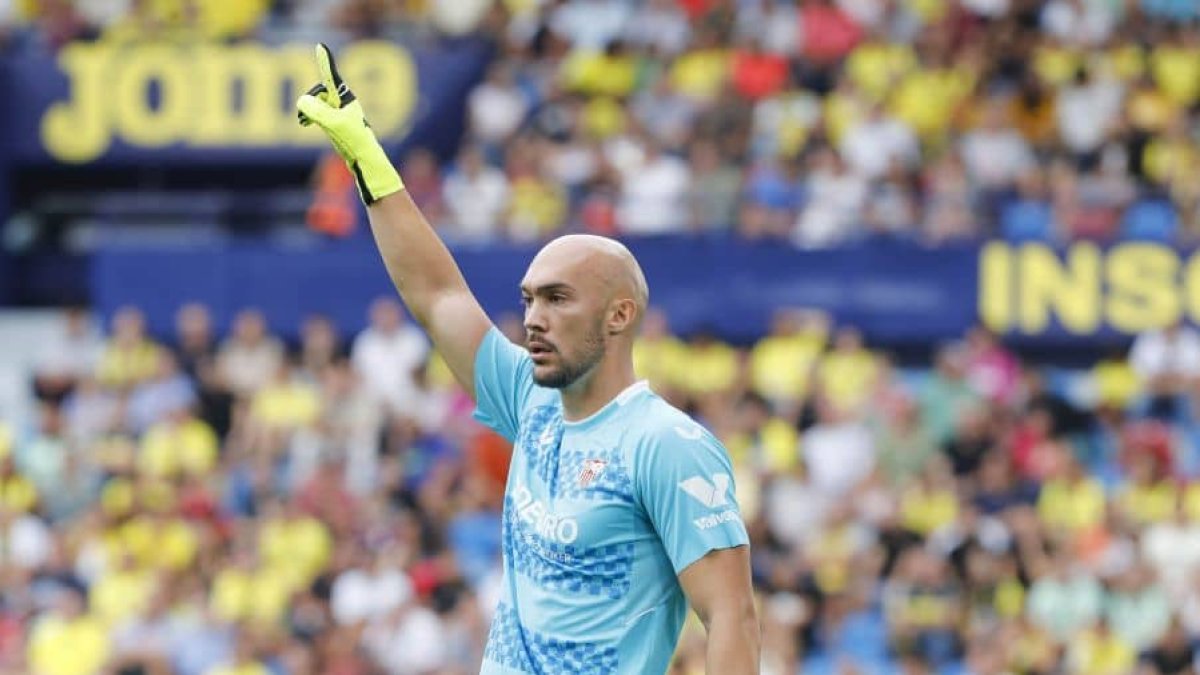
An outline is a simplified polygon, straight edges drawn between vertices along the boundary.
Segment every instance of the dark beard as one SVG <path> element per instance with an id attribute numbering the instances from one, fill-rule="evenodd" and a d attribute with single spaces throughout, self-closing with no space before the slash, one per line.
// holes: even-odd
<path id="1" fill-rule="evenodd" d="M 538 386 L 555 389 L 564 389 L 572 385 L 596 366 L 603 357 L 605 352 L 605 345 L 601 329 L 601 324 L 598 320 L 592 332 L 585 336 L 583 343 L 584 353 L 575 363 L 562 362 L 560 368 L 543 377 L 534 374 L 534 381 Z"/>

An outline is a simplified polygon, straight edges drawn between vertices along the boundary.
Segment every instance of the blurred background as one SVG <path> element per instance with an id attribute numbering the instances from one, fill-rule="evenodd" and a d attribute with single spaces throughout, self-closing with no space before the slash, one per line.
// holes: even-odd
<path id="1" fill-rule="evenodd" d="M 1172 0 L 0 0 L 0 456 L 0 673 L 227 675 L 474 674 L 497 596 L 501 499 L 510 447 L 470 419 L 471 405 L 391 291 L 349 176 L 318 131 L 296 126 L 291 102 L 315 80 L 311 42 L 328 41 L 416 201 L 450 244 L 485 307 L 513 341 L 523 340 L 516 284 L 541 242 L 566 231 L 620 236 L 645 265 L 654 307 L 637 350 L 638 374 L 727 443 L 753 548 L 764 635 L 764 673 L 1193 674 L 1200 616 L 1200 261 L 1200 2 Z M 703 631 L 692 616 L 673 673 L 703 673 Z"/>

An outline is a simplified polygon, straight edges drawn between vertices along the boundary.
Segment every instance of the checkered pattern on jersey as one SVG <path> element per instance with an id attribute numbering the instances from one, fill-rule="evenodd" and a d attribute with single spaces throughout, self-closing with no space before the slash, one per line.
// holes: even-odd
<path id="1" fill-rule="evenodd" d="M 620 599 L 630 590 L 635 545 L 631 542 L 592 547 L 582 547 L 557 542 L 538 534 L 535 528 L 520 518 L 511 499 L 506 497 L 503 518 L 503 536 L 506 555 L 515 572 L 526 577 L 545 589 Z"/>
<path id="2" fill-rule="evenodd" d="M 631 480 L 620 451 L 615 449 L 607 451 L 580 451 L 572 450 L 564 452 L 560 455 L 557 482 L 558 488 L 557 497 L 564 498 L 601 501 L 617 501 L 629 504 L 633 503 L 633 490 Z M 598 476 L 593 477 L 585 486 L 580 486 L 580 477 L 585 468 L 585 464 L 591 460 L 601 460 L 604 465 Z"/>
<path id="3" fill-rule="evenodd" d="M 527 463 L 533 468 L 538 476 L 553 490 L 551 482 L 557 463 L 558 450 L 561 443 L 563 431 L 561 407 L 550 405 L 532 409 L 521 425 L 517 443 L 524 451 Z"/>
<path id="4" fill-rule="evenodd" d="M 502 603 L 497 609 L 492 622 L 484 655 L 485 660 L 528 673 L 542 673 L 546 675 L 565 673 L 580 675 L 609 675 L 615 672 L 618 664 L 618 657 L 615 645 L 606 645 L 596 642 L 585 642 L 557 639 L 520 626 L 516 614 L 510 605 Z"/>

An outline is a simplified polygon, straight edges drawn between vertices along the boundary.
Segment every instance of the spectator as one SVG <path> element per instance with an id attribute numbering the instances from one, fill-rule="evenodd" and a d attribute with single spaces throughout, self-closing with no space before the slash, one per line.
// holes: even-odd
<path id="1" fill-rule="evenodd" d="M 452 236 L 475 240 L 495 238 L 499 232 L 508 198 L 508 184 L 502 172 L 486 164 L 481 150 L 477 148 L 467 148 L 461 153 L 457 170 L 448 177 L 444 184 L 445 198 L 450 219 L 448 230 Z"/>
<path id="2" fill-rule="evenodd" d="M 691 174 L 687 164 L 682 160 L 665 152 L 657 142 L 648 139 L 644 144 L 645 156 L 639 164 L 624 171 L 621 178 L 621 195 L 617 216 L 618 226 L 622 232 L 629 234 L 657 234 L 682 231 L 688 226 L 690 220 L 686 208 L 686 200 Z"/>
<path id="3" fill-rule="evenodd" d="M 393 412 L 401 413 L 412 409 L 419 394 L 415 378 L 416 372 L 428 355 L 429 347 L 426 339 L 417 327 L 408 323 L 398 302 L 390 298 L 379 298 L 373 302 L 370 311 L 370 325 L 355 338 L 351 353 L 352 362 L 367 389 Z"/>
<path id="4" fill-rule="evenodd" d="M 231 336 L 223 342 L 218 351 L 216 366 L 222 379 L 236 395 L 243 397 L 249 396 L 268 381 L 278 369 L 284 357 L 283 344 L 279 339 L 269 333 L 265 318 L 261 312 L 255 309 L 246 309 L 239 312 L 235 318 Z"/>

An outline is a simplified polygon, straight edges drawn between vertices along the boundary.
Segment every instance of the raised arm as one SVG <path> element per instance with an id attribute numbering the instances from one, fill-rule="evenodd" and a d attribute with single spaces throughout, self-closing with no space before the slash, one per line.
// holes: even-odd
<path id="1" fill-rule="evenodd" d="M 413 317 L 422 325 L 462 386 L 474 397 L 474 359 L 482 339 L 492 325 L 471 292 L 450 253 L 406 191 L 399 176 L 364 118 L 360 103 L 340 77 L 328 48 L 323 44 L 316 47 L 317 63 L 322 81 L 297 101 L 298 117 L 302 125 L 316 124 L 325 132 L 354 175 L 360 195 L 367 206 L 373 234 L 389 275 Z"/>

